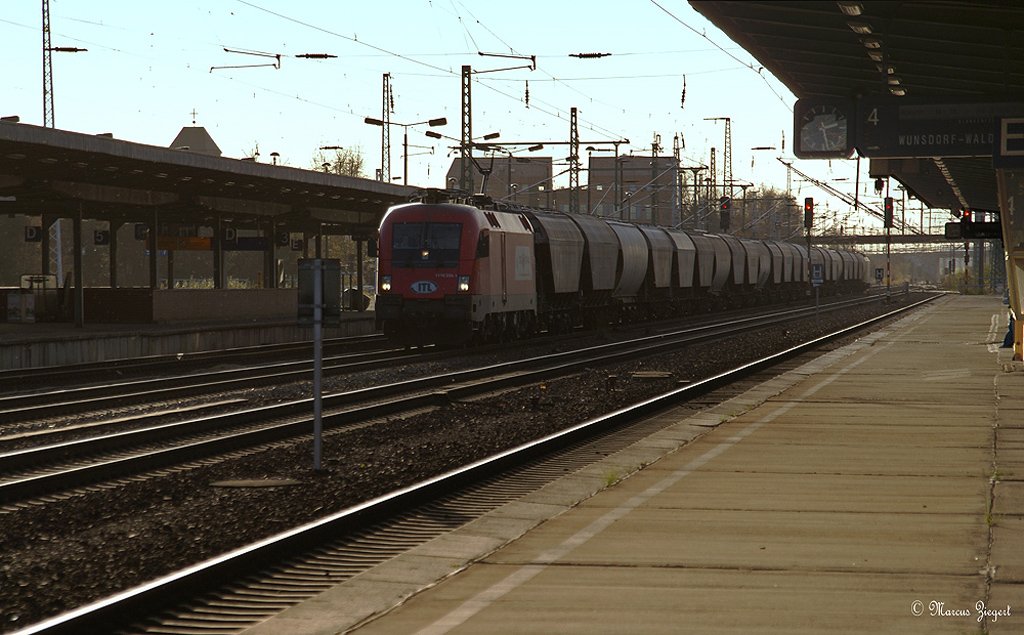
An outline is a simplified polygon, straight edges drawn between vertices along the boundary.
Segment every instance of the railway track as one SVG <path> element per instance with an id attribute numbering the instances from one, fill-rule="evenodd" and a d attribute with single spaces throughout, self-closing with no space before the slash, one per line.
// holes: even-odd
<path id="1" fill-rule="evenodd" d="M 81 378 L 85 373 L 92 381 L 83 385 L 25 390 L 26 386 L 19 384 L 19 377 L 30 377 L 40 380 L 47 373 L 35 371 L 0 372 L 0 386 L 19 386 L 19 391 L 0 395 L 0 425 L 6 425 L 0 443 L 17 431 L 15 425 L 54 419 L 73 412 L 80 417 L 93 411 L 106 411 L 136 404 L 153 404 L 185 397 L 307 380 L 313 364 L 309 359 L 272 362 L 236 368 L 184 372 L 189 367 L 161 357 L 156 363 L 147 358 L 136 360 L 121 360 L 110 363 L 81 365 L 55 375 L 57 385 L 72 377 Z M 460 351 L 428 349 L 411 350 L 387 346 L 381 336 L 338 338 L 329 348 L 325 342 L 324 370 L 327 375 L 340 374 L 405 362 L 413 358 L 426 361 L 450 358 Z M 292 344 L 195 354 L 193 367 L 247 361 L 283 350 L 294 356 L 300 350 Z M 676 328 L 677 321 L 623 327 L 627 333 L 630 328 L 641 329 Z M 859 299 L 833 301 L 822 306 L 821 310 L 835 310 L 863 300 Z M 161 375 L 131 379 L 131 375 L 160 368 Z M 697 324 L 712 323 L 720 317 L 691 317 L 689 322 Z M 805 309 L 771 309 L 763 315 L 782 315 Z M 474 355 L 502 349 L 501 345 L 471 349 Z M 58 427 L 38 430 L 37 438 L 62 432 Z M 363 348 L 374 345 L 374 350 L 350 353 L 349 348 Z M 344 346 L 347 352 L 330 354 L 329 349 Z M 308 356 L 310 343 L 306 342 L 301 348 Z M 575 337 L 589 337 L 594 333 L 582 333 Z M 567 341 L 564 335 L 557 338 L 561 343 Z M 545 339 L 536 339 L 533 343 L 543 343 Z M 114 375 L 113 381 L 102 379 Z"/>
<path id="2" fill-rule="evenodd" d="M 312 364 L 309 360 L 270 363 L 254 366 L 206 371 L 183 375 L 164 376 L 74 387 L 55 390 L 44 390 L 0 396 L 0 423 L 14 423 L 55 417 L 69 413 L 81 414 L 92 409 L 110 409 L 131 404 L 156 402 L 190 396 L 304 380 L 310 375 Z M 406 360 L 413 354 L 428 360 L 431 354 L 414 353 L 401 349 L 385 348 L 380 350 L 334 355 L 324 359 L 325 374 L 341 374 Z"/>
<path id="3" fill-rule="evenodd" d="M 721 386 L 921 304 L 917 303 L 731 370 L 690 384 L 607 415 L 597 417 L 557 433 L 366 502 L 136 588 L 25 629 L 20 634 L 75 632 L 182 633 L 213 629 L 208 632 L 237 632 L 413 545 L 468 521 L 474 514 L 494 507 L 564 473 L 566 462 L 572 465 L 574 449 L 584 463 L 599 454 L 586 444 L 615 428 L 643 420 L 653 413 Z M 153 615 L 141 621 L 124 616 Z M 609 443 L 628 443 L 628 438 Z"/>
<path id="4" fill-rule="evenodd" d="M 308 354 L 312 346 L 312 341 L 303 341 L 260 345 L 186 353 L 159 355 L 54 366 L 0 370 L 0 386 L 22 390 L 36 387 L 83 383 L 83 376 L 90 382 L 101 381 L 116 381 L 126 376 L 194 372 L 220 364 L 240 364 L 256 360 L 299 358 Z M 324 339 L 325 352 L 335 352 L 342 350 L 353 352 L 369 348 L 378 348 L 387 343 L 382 334 L 366 335 Z"/>
<path id="5" fill-rule="evenodd" d="M 251 407 L 164 424 L 111 433 L 0 454 L 0 504 L 10 505 L 41 496 L 68 496 L 61 491 L 85 488 L 103 480 L 117 479 L 222 454 L 258 449 L 265 444 L 307 436 L 311 427 L 312 398 L 306 398 L 273 405 Z M 323 400 L 325 430 L 350 428 L 387 415 L 433 407 L 573 373 L 590 366 L 652 356 L 678 347 L 727 336 L 749 329 L 775 325 L 814 314 L 814 308 L 782 311 L 697 327 L 667 330 L 638 338 L 520 360 L 449 372 L 325 396 Z"/>

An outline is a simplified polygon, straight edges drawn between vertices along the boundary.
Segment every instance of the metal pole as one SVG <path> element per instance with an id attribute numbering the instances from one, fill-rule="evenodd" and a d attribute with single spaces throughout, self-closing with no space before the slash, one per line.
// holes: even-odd
<path id="1" fill-rule="evenodd" d="M 580 211 L 579 180 L 579 151 L 578 112 L 576 107 L 571 107 L 570 112 L 570 150 L 569 161 L 570 165 L 569 174 L 569 212 L 577 215 Z"/>
<path id="2" fill-rule="evenodd" d="M 224 272 L 224 251 L 223 247 L 224 235 L 224 230 L 221 217 L 217 215 L 215 233 L 213 244 L 213 265 L 214 289 L 221 289 L 226 288 Z"/>
<path id="3" fill-rule="evenodd" d="M 383 94 L 382 117 L 382 139 L 381 146 L 382 150 L 381 161 L 381 174 L 379 180 L 386 182 L 390 182 L 391 175 L 390 164 L 390 109 L 391 96 L 390 73 L 384 73 L 382 87 Z"/>
<path id="4" fill-rule="evenodd" d="M 589 215 L 593 213 L 592 204 L 592 197 L 591 193 L 592 185 L 592 151 L 588 151 L 588 164 L 587 169 L 588 173 L 587 190 L 587 207 L 586 214 Z"/>
<path id="5" fill-rule="evenodd" d="M 84 326 L 84 266 L 82 252 L 83 247 L 82 234 L 83 211 L 81 202 L 74 218 L 73 226 L 74 266 L 74 316 L 76 328 Z"/>
<path id="6" fill-rule="evenodd" d="M 403 126 L 404 135 L 403 138 L 403 185 L 408 185 L 408 126 Z"/>
<path id="7" fill-rule="evenodd" d="M 120 221 L 108 221 L 109 243 L 109 286 L 113 289 L 117 288 L 118 284 L 118 278 L 117 274 L 118 264 L 118 242 L 117 240 L 118 232 L 122 224 Z"/>
<path id="8" fill-rule="evenodd" d="M 154 209 L 151 218 L 151 222 L 149 230 L 149 243 L 150 247 L 149 262 L 149 267 L 150 289 L 154 290 L 158 289 L 158 259 L 159 237 L 159 212 Z"/>
<path id="9" fill-rule="evenodd" d="M 472 123 L 471 114 L 472 110 L 471 99 L 471 81 L 472 73 L 470 65 L 463 65 L 461 72 L 461 110 L 460 173 L 459 188 L 470 193 L 473 186 L 472 143 Z"/>
<path id="10" fill-rule="evenodd" d="M 626 218 L 626 213 L 623 209 L 623 162 L 618 156 L 618 146 L 616 143 L 615 148 L 615 207 L 618 211 L 618 218 L 622 219 Z"/>
<path id="11" fill-rule="evenodd" d="M 313 391 L 314 403 L 314 432 L 313 469 L 317 471 L 321 470 L 322 442 L 322 347 L 323 287 L 323 260 L 318 258 L 314 261 L 313 278 L 313 295 L 314 365 Z"/>
<path id="12" fill-rule="evenodd" d="M 807 271 L 809 284 L 813 284 L 812 272 L 811 237 L 811 228 L 807 228 L 806 240 L 808 257 L 807 261 L 808 263 L 808 267 Z M 824 267 L 824 258 L 823 260 L 822 267 Z"/>
<path id="13" fill-rule="evenodd" d="M 364 311 L 363 298 L 364 270 L 363 272 L 363 241 L 361 238 L 356 240 L 356 261 L 357 287 L 358 291 L 355 295 L 355 301 L 357 304 L 356 309 L 359 313 Z"/>
<path id="14" fill-rule="evenodd" d="M 890 298 L 891 288 L 891 227 L 886 227 L 886 301 L 888 302 Z"/>
<path id="15" fill-rule="evenodd" d="M 619 154 L 619 143 L 617 142 L 613 144 L 614 146 L 614 152 L 613 175 L 615 195 L 615 203 L 616 207 L 619 211 L 620 219 L 622 215 L 621 208 L 622 203 L 621 198 L 621 180 Z"/>

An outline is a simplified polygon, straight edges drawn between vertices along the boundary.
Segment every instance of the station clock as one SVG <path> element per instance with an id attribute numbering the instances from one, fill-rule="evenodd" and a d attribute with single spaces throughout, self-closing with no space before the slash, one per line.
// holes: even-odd
<path id="1" fill-rule="evenodd" d="M 798 158 L 813 159 L 849 158 L 853 152 L 855 117 L 855 101 L 830 98 L 807 98 L 798 100 L 794 107 L 794 153 Z"/>

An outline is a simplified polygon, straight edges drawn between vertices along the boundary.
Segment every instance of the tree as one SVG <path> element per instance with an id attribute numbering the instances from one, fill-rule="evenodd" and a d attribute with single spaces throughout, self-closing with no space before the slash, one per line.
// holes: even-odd
<path id="1" fill-rule="evenodd" d="M 319 150 L 312 158 L 311 169 L 320 170 L 334 174 L 362 178 L 366 178 L 364 171 L 364 159 L 360 149 L 338 148 L 332 149 L 333 155 L 326 154 L 324 150 Z"/>
<path id="2" fill-rule="evenodd" d="M 311 160 L 311 169 L 339 175 L 366 178 L 363 172 L 364 160 L 360 148 L 331 148 L 328 153 L 320 149 Z M 326 246 L 324 256 L 328 258 L 338 258 L 341 262 L 344 279 L 343 283 L 346 287 L 355 285 L 354 277 L 356 269 L 356 242 L 349 236 L 338 236 L 325 240 Z M 363 269 L 367 284 L 373 284 L 375 276 L 375 258 L 369 258 L 363 251 Z"/>
<path id="3" fill-rule="evenodd" d="M 742 231 L 733 230 L 745 237 L 786 240 L 795 235 L 802 235 L 802 209 L 798 207 L 795 199 L 783 191 L 765 185 L 750 189 L 746 195 L 746 204 L 745 222 Z M 733 213 L 743 208 L 743 197 L 736 197 L 733 202 Z"/>

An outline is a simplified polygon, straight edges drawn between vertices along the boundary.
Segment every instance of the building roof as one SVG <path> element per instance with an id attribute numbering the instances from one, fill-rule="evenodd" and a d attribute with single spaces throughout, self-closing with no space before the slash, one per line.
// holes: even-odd
<path id="1" fill-rule="evenodd" d="M 318 231 L 322 223 L 335 233 L 365 233 L 375 229 L 388 206 L 407 201 L 416 188 L 321 172 L 222 157 L 25 124 L 0 122 L 0 213 L 69 215 L 81 211 L 86 218 L 149 221 L 156 210 L 165 220 L 195 223 L 269 218 L 293 230 Z"/>
<path id="2" fill-rule="evenodd" d="M 222 156 L 221 151 L 208 132 L 204 127 L 183 127 L 172 142 L 169 147 L 173 149 L 188 151 L 211 156 Z"/>

